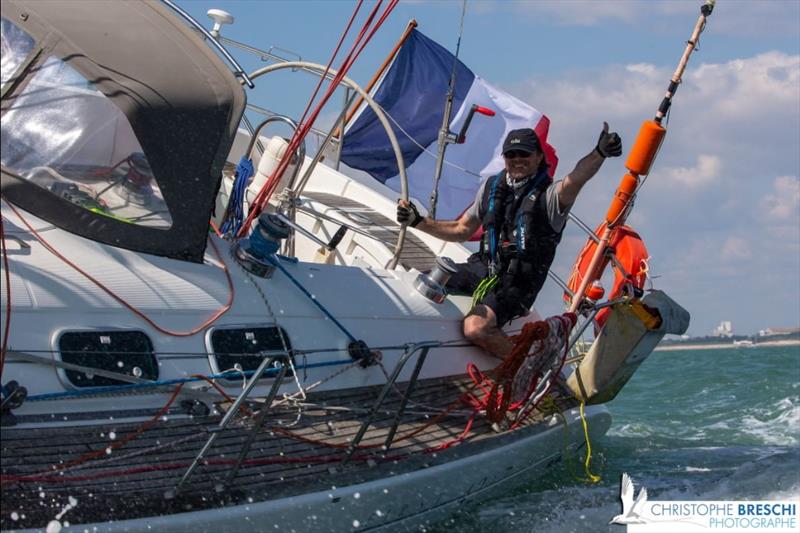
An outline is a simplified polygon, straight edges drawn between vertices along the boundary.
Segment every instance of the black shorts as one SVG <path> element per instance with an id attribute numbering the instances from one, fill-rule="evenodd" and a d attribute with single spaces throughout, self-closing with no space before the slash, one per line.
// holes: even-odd
<path id="1" fill-rule="evenodd" d="M 522 280 L 512 280 L 507 276 L 501 276 L 500 282 L 478 303 L 491 307 L 497 318 L 497 326 L 501 327 L 513 319 L 527 314 L 534 301 L 538 291 Z M 447 284 L 447 291 L 458 294 L 472 295 L 479 284 L 488 274 L 487 264 L 482 260 L 480 254 L 470 255 L 467 262 L 455 264 L 457 271 L 452 275 Z"/>

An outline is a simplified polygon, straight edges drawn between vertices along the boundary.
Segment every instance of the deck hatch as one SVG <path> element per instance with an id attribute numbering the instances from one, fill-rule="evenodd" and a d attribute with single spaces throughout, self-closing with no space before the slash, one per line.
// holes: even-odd
<path id="1" fill-rule="evenodd" d="M 212 367 L 215 373 L 223 372 L 232 369 L 238 364 L 243 371 L 255 371 L 265 356 L 285 355 L 292 350 L 288 335 L 282 329 L 272 326 L 253 326 L 251 327 L 234 327 L 216 328 L 211 331 L 209 337 Z M 286 378 L 293 375 L 290 367 L 286 374 Z M 240 380 L 241 378 L 230 377 L 231 380 Z"/>
<path id="2" fill-rule="evenodd" d="M 112 331 L 71 331 L 62 333 L 59 338 L 58 345 L 62 361 L 70 363 L 133 376 L 141 379 L 152 380 L 158 379 L 159 375 L 158 363 L 151 340 L 144 332 L 111 330 Z M 82 388 L 87 387 L 127 385 L 127 382 L 96 375 L 87 375 L 82 372 L 73 370 L 65 370 L 66 377 L 73 386 Z"/>

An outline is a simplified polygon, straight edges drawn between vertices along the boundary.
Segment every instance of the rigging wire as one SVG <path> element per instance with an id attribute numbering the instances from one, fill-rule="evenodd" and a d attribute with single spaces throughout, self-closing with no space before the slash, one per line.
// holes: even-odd
<path id="1" fill-rule="evenodd" d="M 238 236 L 243 236 L 248 231 L 253 220 L 263 209 L 279 183 L 280 178 L 287 167 L 295 150 L 307 135 L 322 110 L 354 62 L 397 4 L 399 0 L 391 0 L 391 1 L 370 31 L 369 27 L 381 3 L 378 2 L 368 18 L 336 75 L 331 81 L 327 90 L 306 122 L 296 130 L 276 170 L 259 192 L 252 204 L 247 218 L 241 228 Z"/>

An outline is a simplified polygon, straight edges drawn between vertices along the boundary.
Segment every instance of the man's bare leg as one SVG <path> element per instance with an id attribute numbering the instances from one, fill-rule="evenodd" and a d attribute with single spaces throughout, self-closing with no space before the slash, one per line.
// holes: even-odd
<path id="1" fill-rule="evenodd" d="M 491 355 L 503 359 L 509 355 L 513 349 L 513 345 L 508 338 L 497 325 L 496 315 L 492 309 L 485 305 L 477 305 L 464 320 L 463 325 L 463 331 L 466 338 L 473 343 L 484 349 Z"/>

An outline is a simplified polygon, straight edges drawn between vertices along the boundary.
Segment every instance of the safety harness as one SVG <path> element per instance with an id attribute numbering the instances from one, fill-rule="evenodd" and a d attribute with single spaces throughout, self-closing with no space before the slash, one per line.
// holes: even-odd
<path id="1" fill-rule="evenodd" d="M 485 238 L 481 243 L 481 255 L 488 265 L 488 276 L 480 283 L 473 295 L 473 302 L 477 303 L 500 281 L 523 283 L 538 292 L 544 282 L 548 269 L 554 258 L 556 248 L 561 238 L 561 232 L 553 230 L 548 218 L 545 192 L 552 180 L 543 169 L 530 179 L 517 194 L 507 182 L 505 170 L 490 178 L 484 190 L 483 202 L 487 208 L 482 220 Z"/>

